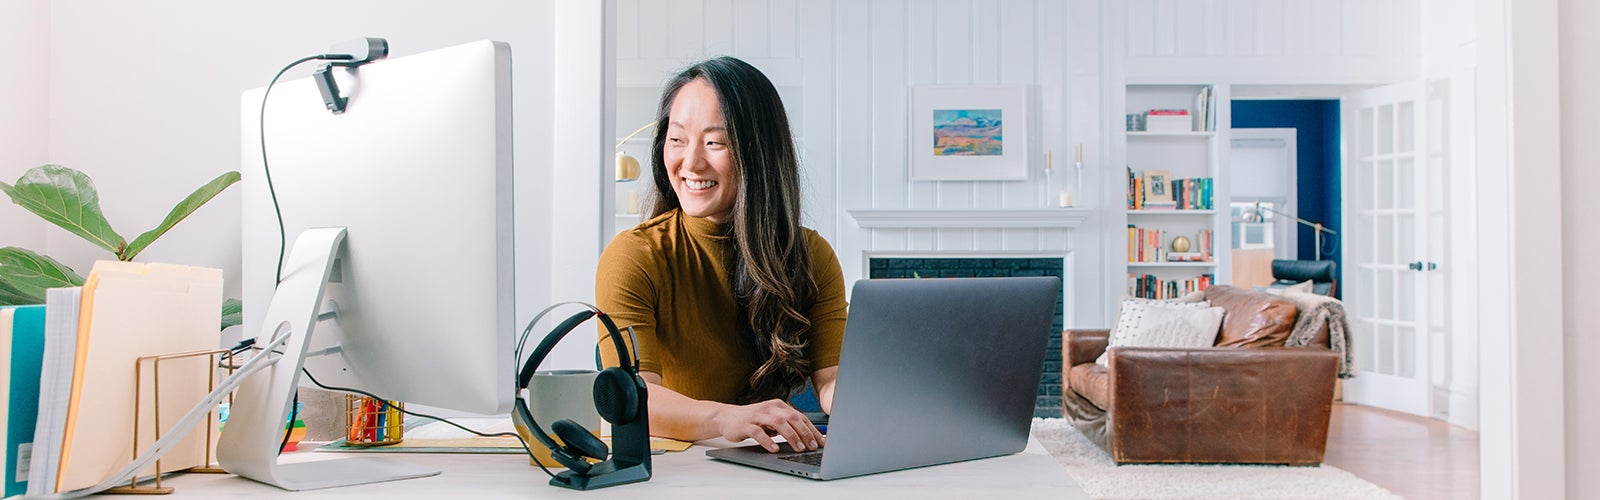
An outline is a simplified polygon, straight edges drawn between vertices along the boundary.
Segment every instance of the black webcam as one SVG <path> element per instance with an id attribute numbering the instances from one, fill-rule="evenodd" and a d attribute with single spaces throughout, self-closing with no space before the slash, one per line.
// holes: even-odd
<path id="1" fill-rule="evenodd" d="M 313 77 L 329 111 L 336 114 L 341 113 L 345 110 L 349 98 L 341 96 L 333 74 L 333 67 L 354 68 L 387 57 L 389 49 L 386 39 L 374 37 L 366 37 L 337 43 L 321 58 L 329 62 L 313 72 Z"/>

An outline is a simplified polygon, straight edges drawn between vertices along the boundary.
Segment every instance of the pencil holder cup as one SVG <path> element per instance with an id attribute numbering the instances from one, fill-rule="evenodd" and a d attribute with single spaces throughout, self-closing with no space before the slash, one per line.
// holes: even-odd
<path id="1" fill-rule="evenodd" d="M 347 432 L 346 439 L 346 446 L 381 446 L 399 443 L 403 438 L 403 402 L 387 401 L 361 396 L 346 395 L 345 399 Z"/>

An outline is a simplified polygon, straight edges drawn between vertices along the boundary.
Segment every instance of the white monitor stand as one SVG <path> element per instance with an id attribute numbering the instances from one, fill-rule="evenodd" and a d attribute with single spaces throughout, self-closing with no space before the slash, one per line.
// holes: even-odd
<path id="1" fill-rule="evenodd" d="M 289 336 L 282 355 L 272 366 L 246 380 L 236 393 L 225 428 L 218 442 L 217 457 L 219 464 L 230 473 L 293 491 L 355 485 L 438 475 L 439 471 L 395 461 L 373 458 L 349 458 L 293 464 L 279 463 L 278 456 L 307 349 L 317 323 L 326 285 L 333 274 L 336 257 L 344 250 L 345 227 L 308 229 L 299 235 L 284 265 L 284 278 L 277 288 L 267 309 L 260 338 L 273 338 L 286 331 Z"/>

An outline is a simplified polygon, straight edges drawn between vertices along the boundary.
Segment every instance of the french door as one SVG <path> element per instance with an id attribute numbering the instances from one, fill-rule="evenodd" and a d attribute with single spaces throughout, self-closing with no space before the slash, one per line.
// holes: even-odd
<path id="1" fill-rule="evenodd" d="M 1351 325 L 1357 375 L 1345 383 L 1345 400 L 1431 417 L 1434 408 L 1430 374 L 1432 322 L 1430 295 L 1449 291 L 1432 289 L 1439 259 L 1431 258 L 1437 212 L 1430 209 L 1430 187 L 1442 173 L 1434 167 L 1426 140 L 1423 89 L 1419 81 L 1366 90 L 1342 101 L 1343 126 L 1346 150 L 1343 173 L 1345 230 L 1341 242 L 1345 262 L 1343 296 Z"/>

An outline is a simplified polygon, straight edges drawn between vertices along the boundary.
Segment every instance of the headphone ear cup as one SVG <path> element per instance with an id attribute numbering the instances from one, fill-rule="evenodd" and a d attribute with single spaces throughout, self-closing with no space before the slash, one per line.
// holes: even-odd
<path id="1" fill-rule="evenodd" d="M 602 371 L 596 377 L 593 389 L 593 395 L 598 413 L 607 421 L 615 425 L 623 425 L 631 423 L 637 418 L 639 405 L 638 390 L 632 374 L 622 368 L 614 367 Z"/>
<path id="2" fill-rule="evenodd" d="M 552 424 L 552 430 L 564 442 L 564 447 L 582 456 L 602 460 L 607 457 L 609 450 L 605 444 L 586 429 L 569 419 L 562 419 Z"/>

